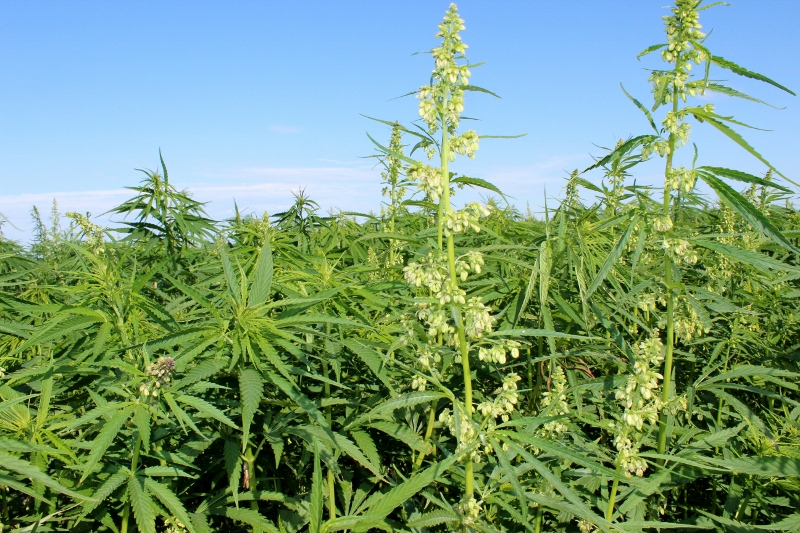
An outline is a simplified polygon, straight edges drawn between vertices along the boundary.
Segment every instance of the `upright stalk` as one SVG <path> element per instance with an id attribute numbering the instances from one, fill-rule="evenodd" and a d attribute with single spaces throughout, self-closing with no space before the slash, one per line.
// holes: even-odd
<path id="1" fill-rule="evenodd" d="M 674 346 L 674 313 L 673 262 L 669 252 L 665 252 L 665 264 L 664 281 L 666 288 L 667 316 L 665 353 L 663 375 L 662 404 L 666 404 L 671 396 L 671 390 Z M 670 133 L 668 141 L 669 151 L 666 157 L 663 209 L 665 215 L 669 216 L 672 196 L 669 181 L 669 175 L 672 168 L 676 142 L 674 133 Z M 657 445 L 658 454 L 663 454 L 666 449 L 668 414 L 663 411 L 659 414 L 659 427 Z M 678 100 L 679 96 L 677 88 L 673 88 L 672 100 L 674 113 L 678 112 Z M 659 458 L 658 463 L 663 466 L 664 461 Z M 676 60 L 676 65 L 680 63 Z"/>
<path id="2" fill-rule="evenodd" d="M 469 351 L 461 315 L 457 305 L 453 302 L 453 308 L 456 324 L 459 351 L 461 355 L 464 384 L 464 400 L 467 419 L 471 421 L 473 414 L 471 372 L 469 360 Z M 443 189 L 442 199 L 440 203 L 440 213 L 446 217 L 451 211 L 450 198 L 450 189 L 449 162 L 450 150 L 449 135 L 446 122 L 442 119 L 441 166 Z M 447 232 L 447 250 L 448 266 L 452 287 L 458 287 L 458 277 L 456 271 L 456 264 L 453 232 Z M 474 475 L 472 458 L 465 462 L 465 481 L 464 496 L 469 499 L 474 493 Z M 439 221 L 440 238 L 443 231 L 444 220 L 441 215 Z"/>

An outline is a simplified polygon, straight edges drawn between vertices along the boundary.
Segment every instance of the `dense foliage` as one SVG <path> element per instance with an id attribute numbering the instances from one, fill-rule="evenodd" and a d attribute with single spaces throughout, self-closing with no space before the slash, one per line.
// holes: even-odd
<path id="1" fill-rule="evenodd" d="M 381 215 L 320 214 L 318 204 L 301 193 L 288 211 L 270 216 L 238 216 L 224 222 L 209 221 L 201 204 L 170 184 L 166 167 L 146 172 L 132 199 L 112 211 L 125 219 L 124 229 L 105 229 L 72 212 L 68 229 L 38 219 L 36 241 L 28 250 L 4 239 L 0 247 L 0 531 L 264 531 L 605 531 L 631 532 L 667 528 L 748 532 L 800 530 L 800 396 L 799 392 L 800 214 L 790 204 L 793 186 L 733 129 L 739 123 L 691 100 L 707 91 L 749 98 L 708 78 L 716 68 L 789 89 L 709 52 L 698 21 L 700 1 L 678 0 L 665 22 L 668 42 L 644 51 L 660 53 L 666 67 L 651 71 L 653 106 L 630 97 L 654 132 L 621 141 L 586 172 L 604 174 L 592 182 L 577 170 L 568 178 L 565 200 L 540 221 L 512 209 L 492 184 L 448 170 L 456 155 L 474 156 L 482 136 L 458 129 L 466 92 L 489 92 L 470 84 L 459 15 L 452 5 L 440 27 L 431 82 L 419 90 L 421 123 L 412 129 L 389 121 L 386 147 L 376 142 L 385 185 Z M 716 165 L 679 167 L 672 158 L 690 137 L 689 118 L 716 129 L 766 165 L 764 178 Z M 638 163 L 659 155 L 665 160 L 664 187 L 634 185 Z M 499 196 L 455 210 L 451 197 L 462 187 L 479 187 Z M 698 180 L 717 193 L 713 202 L 696 192 Z"/>

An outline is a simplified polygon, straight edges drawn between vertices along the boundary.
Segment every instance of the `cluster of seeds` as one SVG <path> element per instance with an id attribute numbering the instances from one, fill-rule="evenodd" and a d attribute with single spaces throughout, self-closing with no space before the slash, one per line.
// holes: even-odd
<path id="1" fill-rule="evenodd" d="M 146 374 L 150 379 L 147 383 L 143 383 L 139 388 L 140 393 L 145 397 L 151 396 L 157 397 L 160 389 L 167 386 L 171 380 L 171 375 L 175 367 L 175 360 L 171 357 L 160 357 L 156 362 L 152 363 L 147 367 Z"/>

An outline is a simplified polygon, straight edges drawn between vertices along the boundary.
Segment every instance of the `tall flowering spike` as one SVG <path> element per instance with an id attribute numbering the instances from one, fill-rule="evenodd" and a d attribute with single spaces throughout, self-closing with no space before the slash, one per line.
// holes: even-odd
<path id="1" fill-rule="evenodd" d="M 450 133 L 454 133 L 458 126 L 460 115 L 463 110 L 464 96 L 464 86 L 469 84 L 470 72 L 466 65 L 459 65 L 459 60 L 465 59 L 466 44 L 462 42 L 459 32 L 465 29 L 464 22 L 459 16 L 456 5 L 452 3 L 443 20 L 439 25 L 439 31 L 435 36 L 442 39 L 441 45 L 431 51 L 435 64 L 430 85 L 421 87 L 417 95 L 420 100 L 419 114 L 427 124 L 431 135 L 440 128 L 440 117 L 444 121 Z M 468 148 L 474 144 L 470 142 Z"/>

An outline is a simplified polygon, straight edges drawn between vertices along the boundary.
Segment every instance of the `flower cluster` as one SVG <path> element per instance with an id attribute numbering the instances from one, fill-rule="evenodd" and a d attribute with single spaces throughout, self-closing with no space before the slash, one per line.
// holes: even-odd
<path id="1" fill-rule="evenodd" d="M 461 409 L 457 409 L 458 413 L 452 413 L 449 408 L 444 408 L 439 416 L 439 420 L 457 440 L 457 452 L 469 446 L 474 442 L 478 435 L 474 422 Z M 479 450 L 473 450 L 470 455 L 470 459 L 474 459 L 480 454 Z"/>
<path id="2" fill-rule="evenodd" d="M 683 239 L 679 239 L 665 238 L 663 242 L 662 246 L 676 263 L 690 264 L 694 264 L 698 261 L 699 257 L 696 249 L 692 247 L 690 242 Z"/>
<path id="3" fill-rule="evenodd" d="M 445 214 L 445 230 L 448 235 L 462 233 L 469 229 L 476 232 L 480 232 L 480 227 L 478 223 L 481 218 L 491 215 L 491 206 L 480 204 L 476 202 L 471 202 L 461 210 L 455 211 L 450 211 Z"/>
<path id="4" fill-rule="evenodd" d="M 480 297 L 471 297 L 464 308 L 465 334 L 471 339 L 476 339 L 481 338 L 484 332 L 491 332 L 494 320 L 491 314 L 491 308 L 482 303 Z"/>
<path id="5" fill-rule="evenodd" d="M 615 430 L 614 444 L 618 452 L 618 460 L 622 470 L 630 478 L 633 474 L 642 477 L 647 468 L 647 462 L 638 456 L 639 438 L 643 431 L 645 422 L 655 424 L 663 406 L 659 394 L 659 381 L 664 377 L 653 369 L 659 367 L 663 359 L 664 346 L 659 337 L 659 332 L 656 328 L 650 337 L 639 344 L 634 354 L 633 373 L 629 374 L 625 383 L 615 392 L 615 399 L 621 402 L 624 409 L 620 420 L 621 426 L 611 423 L 611 427 Z"/>
<path id="6" fill-rule="evenodd" d="M 671 168 L 667 171 L 666 180 L 668 187 L 673 190 L 679 190 L 685 193 L 690 192 L 694 187 L 697 179 L 696 172 L 683 166 Z"/>
<path id="7" fill-rule="evenodd" d="M 418 189 L 435 202 L 439 200 L 444 191 L 444 186 L 441 171 L 437 169 L 418 162 L 408 169 L 407 174 L 409 179 L 417 183 Z"/>
<path id="8" fill-rule="evenodd" d="M 461 500 L 458 507 L 458 511 L 461 517 L 461 524 L 467 527 L 477 520 L 480 515 L 482 502 L 478 502 L 473 495 L 469 495 Z"/>
<path id="9" fill-rule="evenodd" d="M 450 138 L 450 146 L 453 151 L 450 154 L 450 160 L 455 161 L 455 153 L 468 156 L 469 158 L 474 159 L 475 157 L 475 153 L 479 147 L 479 137 L 474 130 L 469 130 L 456 137 Z"/>
<path id="10" fill-rule="evenodd" d="M 462 281 L 466 281 L 470 271 L 480 274 L 484 263 L 483 255 L 480 252 L 472 250 L 466 254 L 458 258 L 455 265 L 457 274 Z"/>
<path id="11" fill-rule="evenodd" d="M 673 222 L 670 216 L 666 214 L 661 213 L 653 216 L 652 221 L 652 225 L 655 230 L 659 232 L 663 233 L 667 232 L 671 230 L 673 226 Z"/>
<path id="12" fill-rule="evenodd" d="M 703 27 L 699 22 L 699 13 L 698 8 L 701 1 L 695 0 L 676 0 L 675 5 L 672 9 L 672 15 L 663 17 L 668 41 L 667 47 L 661 51 L 662 59 L 667 62 L 673 63 L 677 61 L 682 54 L 684 61 L 692 61 L 697 65 L 706 59 L 706 54 L 703 50 L 695 49 L 695 45 L 707 35 L 699 30 Z M 688 66 L 689 71 L 692 66 Z"/>
<path id="13" fill-rule="evenodd" d="M 151 396 L 157 397 L 160 388 L 166 387 L 171 380 L 171 376 L 175 367 L 175 360 L 171 357 L 160 357 L 156 362 L 152 363 L 147 367 L 146 374 L 151 378 L 148 383 L 143 383 L 139 388 L 140 393 L 145 397 Z"/>
<path id="14" fill-rule="evenodd" d="M 464 86 L 469 84 L 470 72 L 466 65 L 459 65 L 458 60 L 463 59 L 467 46 L 462 42 L 459 32 L 465 29 L 464 22 L 459 16 L 455 4 L 451 4 L 443 22 L 439 26 L 439 31 L 435 36 L 442 39 L 441 45 L 431 51 L 435 63 L 431 85 L 421 87 L 417 95 L 420 101 L 419 114 L 426 123 L 432 135 L 440 128 L 439 120 L 446 124 L 449 131 L 454 131 L 458 127 L 460 115 L 464 108 Z"/>
<path id="15" fill-rule="evenodd" d="M 75 212 L 69 212 L 65 215 L 69 218 L 79 227 L 86 238 L 86 243 L 95 255 L 99 255 L 102 251 L 103 245 L 103 230 L 102 226 L 95 224 L 90 221 L 90 212 L 85 215 Z"/>
<path id="16" fill-rule="evenodd" d="M 543 393 L 542 406 L 542 412 L 546 412 L 550 416 L 556 416 L 569 414 L 570 410 L 567 401 L 566 393 L 567 387 L 567 381 L 563 369 L 557 365 L 552 373 L 550 386 L 548 391 Z M 544 425 L 542 429 L 539 433 L 542 437 L 549 438 L 558 435 L 567 431 L 568 427 L 560 420 L 552 420 Z"/>
<path id="17" fill-rule="evenodd" d="M 479 404 L 477 408 L 480 413 L 485 417 L 491 417 L 493 420 L 500 416 L 505 423 L 509 420 L 509 415 L 514 411 L 519 399 L 518 388 L 516 383 L 522 379 L 517 373 L 509 373 L 503 379 L 502 386 L 495 391 L 496 396 L 493 401 L 487 400 Z"/>

